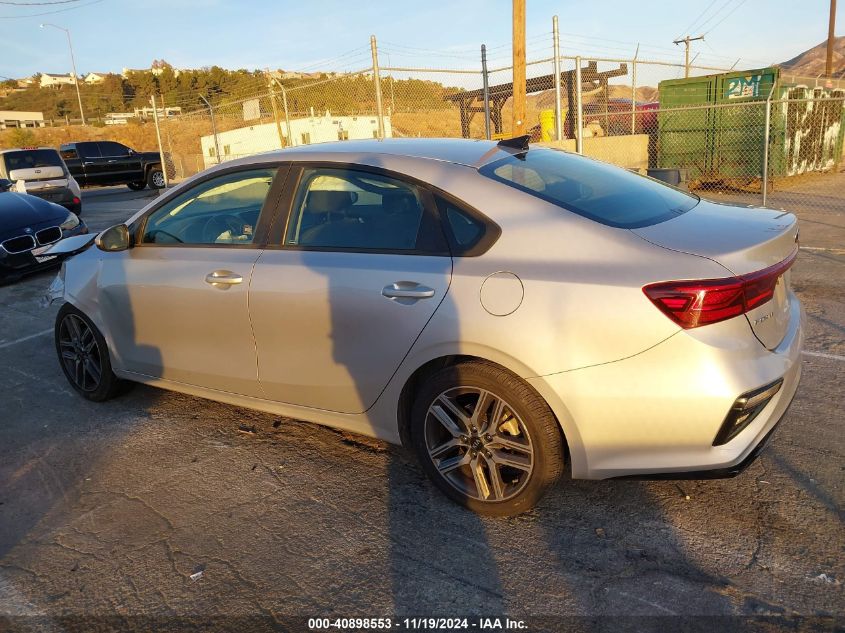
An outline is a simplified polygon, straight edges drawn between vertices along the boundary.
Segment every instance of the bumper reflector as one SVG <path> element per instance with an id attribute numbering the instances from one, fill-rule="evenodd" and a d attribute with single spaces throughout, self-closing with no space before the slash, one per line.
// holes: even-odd
<path id="1" fill-rule="evenodd" d="M 713 446 L 718 446 L 726 444 L 750 424 L 778 392 L 782 385 L 783 379 L 778 380 L 757 389 L 747 392 L 739 397 L 734 403 L 718 432 L 713 442 Z"/>

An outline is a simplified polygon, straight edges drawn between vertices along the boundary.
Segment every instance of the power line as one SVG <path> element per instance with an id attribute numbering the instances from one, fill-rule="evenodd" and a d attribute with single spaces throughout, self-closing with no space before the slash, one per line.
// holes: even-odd
<path id="1" fill-rule="evenodd" d="M 705 36 L 711 32 L 721 24 L 729 17 L 747 1 L 745 0 L 740 0 L 740 2 L 718 22 L 714 25 L 709 28 L 704 34 Z"/>
<path id="2" fill-rule="evenodd" d="M 81 8 L 93 5 L 105 1 L 103 0 L 93 0 L 92 2 L 88 2 L 84 4 L 80 4 L 62 9 L 38 13 L 23 15 L 16 15 L 12 16 L 8 15 L 4 15 L 0 16 L 0 19 L 24 19 L 56 14 Z"/>
<path id="3" fill-rule="evenodd" d="M 691 24 L 681 31 L 681 33 L 674 39 L 680 39 L 683 33 L 688 33 L 694 31 L 697 24 L 701 19 L 719 0 L 712 0 L 702 12 L 695 18 Z"/>

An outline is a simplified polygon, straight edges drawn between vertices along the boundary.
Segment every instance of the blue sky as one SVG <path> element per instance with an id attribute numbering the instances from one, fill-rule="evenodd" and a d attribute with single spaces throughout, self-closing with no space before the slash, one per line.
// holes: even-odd
<path id="1" fill-rule="evenodd" d="M 218 65 L 228 68 L 261 68 L 353 70 L 369 65 L 369 36 L 374 33 L 379 40 L 383 66 L 388 56 L 392 65 L 436 67 L 477 67 L 477 50 L 482 41 L 490 47 L 493 65 L 506 65 L 510 54 L 510 0 L 337 1 L 117 0 L 80 0 L 73 10 L 35 17 L 22 17 L 71 5 L 28 7 L 0 5 L 0 76 L 23 77 L 39 71 L 68 72 L 69 60 L 63 33 L 38 27 L 43 20 L 71 29 L 79 72 L 118 71 L 123 67 L 145 68 L 157 57 L 184 68 Z M 609 0 L 573 1 L 527 0 L 527 31 L 530 58 L 550 55 L 551 15 L 559 15 L 563 53 L 631 57 L 637 41 L 642 45 L 640 57 L 682 60 L 682 50 L 671 43 L 706 10 L 699 22 L 710 21 L 693 33 L 708 32 L 706 41 L 693 44 L 701 62 L 728 66 L 741 57 L 740 67 L 748 68 L 785 60 L 825 39 L 827 31 L 828 0 L 658 0 L 651 1 Z M 838 10 L 839 33 L 845 32 L 845 1 Z"/>

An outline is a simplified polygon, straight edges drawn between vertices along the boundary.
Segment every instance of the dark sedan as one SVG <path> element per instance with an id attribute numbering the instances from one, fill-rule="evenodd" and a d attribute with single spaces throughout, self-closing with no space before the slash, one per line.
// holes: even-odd
<path id="1" fill-rule="evenodd" d="M 10 181 L 0 180 L 0 283 L 16 279 L 24 275 L 57 265 L 62 259 L 62 255 L 47 255 L 43 254 L 51 245 L 65 237 L 89 233 L 84 222 L 64 207 L 31 195 L 9 192 Z"/>

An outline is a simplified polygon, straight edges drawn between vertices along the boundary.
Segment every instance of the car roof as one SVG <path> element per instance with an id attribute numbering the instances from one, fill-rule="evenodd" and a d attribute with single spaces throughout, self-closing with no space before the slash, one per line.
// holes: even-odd
<path id="1" fill-rule="evenodd" d="M 52 147 L 44 146 L 40 146 L 36 147 L 22 147 L 12 148 L 0 149 L 0 154 L 4 154 L 10 152 L 24 151 L 43 150 L 51 150 L 56 151 L 56 149 Z"/>
<path id="2" fill-rule="evenodd" d="M 341 141 L 302 145 L 264 154 L 264 158 L 269 154 L 288 160 L 320 160 L 321 155 L 336 160 L 339 155 L 348 155 L 350 162 L 358 162 L 362 157 L 373 154 L 440 161 L 476 167 L 496 159 L 511 155 L 513 151 L 498 145 L 495 141 L 445 138 L 392 138 L 390 139 L 370 139 Z"/>

